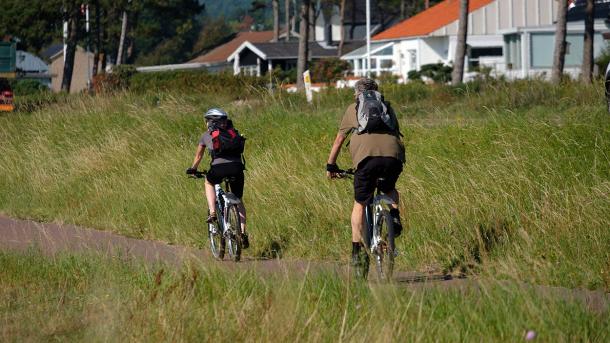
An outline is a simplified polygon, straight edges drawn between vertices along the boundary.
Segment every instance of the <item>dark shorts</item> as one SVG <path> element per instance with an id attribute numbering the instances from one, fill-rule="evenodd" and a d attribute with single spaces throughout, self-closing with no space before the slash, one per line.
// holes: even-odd
<path id="1" fill-rule="evenodd" d="M 395 189 L 396 182 L 403 169 L 403 164 L 400 160 L 390 157 L 368 157 L 359 163 L 356 171 L 354 175 L 354 195 L 355 199 L 358 203 L 365 204 L 369 203 L 372 199 L 378 185 L 381 192 L 387 193 Z M 377 180 L 380 178 L 384 179 L 378 184 Z"/>
<path id="2" fill-rule="evenodd" d="M 211 166 L 208 172 L 206 177 L 207 181 L 213 184 L 220 184 L 226 176 L 235 179 L 229 183 L 230 191 L 234 194 L 239 198 L 242 198 L 243 194 L 244 186 L 244 167 L 242 163 L 224 163 Z"/>

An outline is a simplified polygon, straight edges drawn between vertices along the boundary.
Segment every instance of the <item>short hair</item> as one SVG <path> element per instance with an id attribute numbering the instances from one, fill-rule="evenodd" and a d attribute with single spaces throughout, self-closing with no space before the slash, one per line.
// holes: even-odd
<path id="1" fill-rule="evenodd" d="M 373 79 L 367 78 L 363 78 L 359 80 L 358 80 L 355 85 L 355 90 L 356 94 L 362 93 L 362 92 L 370 90 L 374 90 L 377 91 L 378 89 L 378 85 Z"/>

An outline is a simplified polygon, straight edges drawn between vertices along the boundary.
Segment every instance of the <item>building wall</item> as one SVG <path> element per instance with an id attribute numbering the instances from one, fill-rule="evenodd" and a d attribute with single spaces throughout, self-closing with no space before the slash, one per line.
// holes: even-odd
<path id="1" fill-rule="evenodd" d="M 77 93 L 87 89 L 88 73 L 93 64 L 93 56 L 92 52 L 87 55 L 83 48 L 78 47 L 76 52 L 70 91 L 70 93 Z M 63 75 L 64 62 L 63 57 L 63 53 L 60 53 L 53 59 L 50 67 L 50 71 L 52 76 L 51 89 L 56 92 L 61 91 L 61 86 Z"/>
<path id="2" fill-rule="evenodd" d="M 517 27 L 552 25 L 557 13 L 557 6 L 554 0 L 497 0 L 469 14 L 468 35 L 475 35 L 499 34 L 501 31 Z M 458 28 L 458 19 L 450 24 L 431 33 L 432 36 L 456 35 Z"/>

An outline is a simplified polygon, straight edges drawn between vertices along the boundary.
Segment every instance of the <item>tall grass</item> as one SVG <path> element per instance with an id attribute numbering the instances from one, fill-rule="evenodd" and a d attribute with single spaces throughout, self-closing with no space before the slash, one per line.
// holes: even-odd
<path id="1" fill-rule="evenodd" d="M 123 93 L 110 97 L 81 97 L 31 113 L 16 113 L 0 117 L 0 211 L 9 215 L 40 220 L 62 221 L 119 232 L 130 236 L 204 247 L 205 243 L 203 185 L 184 176 L 184 169 L 190 165 L 198 138 L 204 129 L 201 115 L 207 107 L 220 106 L 228 110 L 240 130 L 248 136 L 245 202 L 248 208 L 253 255 L 345 260 L 349 254 L 351 186 L 347 181 L 330 182 L 324 178 L 324 164 L 341 115 L 353 97 L 349 91 L 329 90 L 309 105 L 300 96 L 261 93 L 235 101 L 235 94 L 185 93 Z M 472 273 L 553 285 L 610 290 L 610 118 L 605 112 L 602 85 L 586 86 L 569 82 L 558 88 L 539 81 L 472 84 L 458 88 L 417 85 L 387 86 L 383 92 L 399 112 L 409 158 L 397 187 L 402 194 L 402 214 L 407 231 L 398 244 L 400 268 L 453 273 Z M 338 164 L 350 165 L 346 148 Z"/>
<path id="2" fill-rule="evenodd" d="M 189 266 L 179 269 L 130 265 L 90 256 L 67 255 L 49 259 L 33 253 L 23 256 L 0 253 L 0 340 L 4 342 L 28 340 L 39 341 L 364 341 L 520 341 L 528 330 L 534 330 L 541 341 L 608 341 L 609 315 L 589 311 L 581 303 L 540 296 L 529 289 L 506 283 L 482 282 L 475 288 L 456 289 L 399 287 L 390 285 L 368 285 L 344 280 L 333 274 L 308 274 L 297 276 L 289 274 L 260 275 L 247 271 L 228 272 L 214 267 Z"/>

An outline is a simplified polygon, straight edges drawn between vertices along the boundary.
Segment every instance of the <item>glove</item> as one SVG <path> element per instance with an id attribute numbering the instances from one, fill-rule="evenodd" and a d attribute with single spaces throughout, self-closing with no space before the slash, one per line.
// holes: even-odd
<path id="1" fill-rule="evenodd" d="M 192 175 L 196 173 L 198 171 L 196 170 L 198 169 L 194 168 L 191 167 L 187 169 L 186 172 L 187 175 Z"/>
<path id="2" fill-rule="evenodd" d="M 337 165 L 338 164 L 327 164 L 326 167 L 327 172 L 333 173 L 337 173 L 341 171 Z"/>

